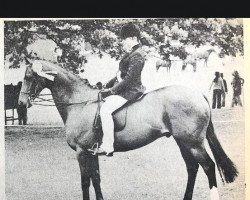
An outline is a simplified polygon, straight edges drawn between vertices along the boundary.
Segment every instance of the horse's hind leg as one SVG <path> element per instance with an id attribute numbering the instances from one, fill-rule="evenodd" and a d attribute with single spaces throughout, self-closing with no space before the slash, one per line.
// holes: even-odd
<path id="1" fill-rule="evenodd" d="M 202 167 L 208 178 L 210 191 L 211 193 L 211 200 L 218 200 L 219 198 L 219 194 L 218 194 L 216 178 L 215 169 L 215 164 L 206 151 L 205 148 L 204 144 L 200 144 L 190 149 L 191 153 L 195 159 Z"/>
<path id="2" fill-rule="evenodd" d="M 176 140 L 177 143 L 179 147 L 184 160 L 185 161 L 188 175 L 188 179 L 185 193 L 184 198 L 184 200 L 191 200 L 193 195 L 193 191 L 197 174 L 199 166 L 199 165 L 195 159 L 194 158 L 189 149 L 186 148 L 180 141 Z"/>

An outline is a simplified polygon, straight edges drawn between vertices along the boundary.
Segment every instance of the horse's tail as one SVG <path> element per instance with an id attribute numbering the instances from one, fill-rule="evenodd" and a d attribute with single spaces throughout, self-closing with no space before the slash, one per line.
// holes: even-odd
<path id="1" fill-rule="evenodd" d="M 212 122 L 211 117 L 210 115 L 210 119 L 206 134 L 206 137 L 208 141 L 210 147 L 214 156 L 217 166 L 218 169 L 223 182 L 224 182 L 224 180 L 228 183 L 230 183 L 234 181 L 238 174 L 238 171 L 235 165 L 231 160 L 226 154 L 221 145 L 214 131 L 213 123 Z M 207 101 L 206 97 L 205 98 Z"/>

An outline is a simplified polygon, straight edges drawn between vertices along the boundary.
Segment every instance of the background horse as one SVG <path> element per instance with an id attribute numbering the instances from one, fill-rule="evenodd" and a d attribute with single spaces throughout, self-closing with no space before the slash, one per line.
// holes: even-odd
<path id="1" fill-rule="evenodd" d="M 195 54 L 194 55 L 195 58 L 200 60 L 204 60 L 204 66 L 208 67 L 207 66 L 207 64 L 210 54 L 214 52 L 216 53 L 216 51 L 212 48 L 206 50 L 202 52 L 200 52 L 200 51 Z"/>
<path id="2" fill-rule="evenodd" d="M 183 61 L 182 70 L 183 72 L 185 70 L 188 64 L 190 64 L 193 68 L 193 72 L 196 72 L 197 68 L 197 59 L 196 59 L 193 57 L 187 57 L 187 59 Z"/>
<path id="3" fill-rule="evenodd" d="M 167 68 L 167 72 L 170 72 L 171 64 L 171 60 L 158 60 L 156 63 L 156 71 L 158 71 L 160 67 L 162 67 Z"/>
<path id="4" fill-rule="evenodd" d="M 233 182 L 238 174 L 236 167 L 226 154 L 219 142 L 214 132 L 213 124 L 211 118 L 211 110 L 207 100 L 202 94 L 182 86 L 169 86 L 151 92 L 145 95 L 139 100 L 119 110 L 113 115 L 115 123 L 115 142 L 114 144 L 115 152 L 123 152 L 139 148 L 148 144 L 161 137 L 173 137 L 179 147 L 187 168 L 188 178 L 184 199 L 188 200 L 192 199 L 193 192 L 196 176 L 200 164 L 207 176 L 211 193 L 211 199 L 215 200 L 219 199 L 215 170 L 215 164 L 208 154 L 203 143 L 206 137 L 215 159 L 221 178 L 227 182 Z M 83 200 L 89 200 L 89 192 L 90 180 L 92 180 L 97 200 L 103 200 L 103 197 L 100 185 L 100 174 L 99 169 L 98 156 L 91 155 L 87 150 L 92 147 L 94 143 L 101 141 L 101 133 L 93 129 L 93 125 L 98 104 L 97 97 L 100 90 L 92 87 L 86 79 L 82 79 L 72 74 L 58 66 L 49 62 L 37 60 L 33 62 L 33 65 L 27 66 L 25 74 L 24 81 L 19 99 L 19 103 L 25 105 L 30 97 L 35 98 L 45 88 L 50 89 L 56 106 L 62 118 L 65 125 L 67 140 L 70 147 L 76 151 L 81 173 L 81 181 L 83 196 Z"/>
<path id="5" fill-rule="evenodd" d="M 12 120 L 12 124 L 14 124 L 14 120 L 17 118 L 14 118 L 14 109 L 16 109 L 17 110 L 19 125 L 26 125 L 27 123 L 27 107 L 22 105 L 18 105 L 18 100 L 20 92 L 22 86 L 22 82 L 21 81 L 16 85 L 11 85 L 13 84 L 8 85 L 4 85 L 4 99 L 5 117 L 5 121 L 6 125 L 8 120 L 9 121 Z M 7 109 L 12 109 L 13 116 L 7 118 L 6 114 L 6 110 L 9 110 Z M 7 119 L 10 118 L 12 119 Z"/>
<path id="6" fill-rule="evenodd" d="M 183 61 L 182 70 L 185 70 L 188 64 L 192 65 L 194 73 L 195 71 L 196 73 L 197 67 L 197 62 L 201 60 L 204 60 L 204 67 L 205 65 L 207 68 L 207 64 L 210 54 L 213 52 L 217 53 L 216 52 L 215 50 L 211 48 L 212 49 L 210 49 L 203 51 L 196 52 L 191 54 L 187 56 L 187 58 Z"/>

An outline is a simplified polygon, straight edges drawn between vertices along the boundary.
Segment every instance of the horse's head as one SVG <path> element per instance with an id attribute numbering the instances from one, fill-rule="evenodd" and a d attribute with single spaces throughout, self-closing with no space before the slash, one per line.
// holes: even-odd
<path id="1" fill-rule="evenodd" d="M 211 54 L 212 52 L 216 53 L 215 49 L 211 48 L 212 49 L 208 49 L 208 53 Z"/>
<path id="2" fill-rule="evenodd" d="M 30 104 L 30 100 L 34 100 L 40 93 L 44 88 L 48 87 L 48 85 L 50 81 L 54 81 L 54 75 L 58 73 L 54 71 L 43 71 L 43 65 L 37 60 L 32 63 L 30 62 L 26 69 L 26 70 L 22 86 L 19 97 L 18 104 L 21 105 L 28 107 Z"/>

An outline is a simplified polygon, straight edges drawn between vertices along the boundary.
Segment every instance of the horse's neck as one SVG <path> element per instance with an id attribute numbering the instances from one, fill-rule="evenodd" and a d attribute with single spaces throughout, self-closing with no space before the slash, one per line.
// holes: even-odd
<path id="1" fill-rule="evenodd" d="M 84 102 L 95 100 L 97 100 L 98 90 L 92 88 L 88 85 L 82 80 L 76 77 L 73 76 L 75 75 L 59 72 L 53 83 L 48 87 L 51 91 L 55 104 L 64 122 L 65 123 L 70 112 L 74 107 L 73 103 L 79 105 L 79 103 Z"/>

